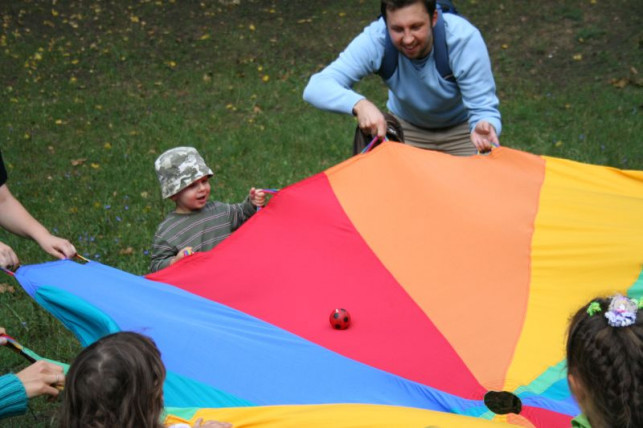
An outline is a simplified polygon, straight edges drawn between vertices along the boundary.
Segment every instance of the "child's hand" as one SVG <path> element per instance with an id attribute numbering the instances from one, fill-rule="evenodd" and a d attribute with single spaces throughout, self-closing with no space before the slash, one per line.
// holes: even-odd
<path id="1" fill-rule="evenodd" d="M 227 422 L 209 421 L 205 421 L 201 418 L 195 422 L 194 427 L 202 427 L 223 428 L 232 428 L 232 424 L 231 424 Z"/>
<path id="2" fill-rule="evenodd" d="M 191 247 L 186 247 L 182 249 L 181 249 L 172 260 L 169 265 L 171 265 L 177 262 L 183 258 L 188 256 L 194 254 L 194 252 Z"/>
<path id="3" fill-rule="evenodd" d="M 250 200 L 252 204 L 258 207 L 263 207 L 265 204 L 265 193 L 263 189 L 255 189 L 254 187 L 250 189 L 249 196 Z"/>

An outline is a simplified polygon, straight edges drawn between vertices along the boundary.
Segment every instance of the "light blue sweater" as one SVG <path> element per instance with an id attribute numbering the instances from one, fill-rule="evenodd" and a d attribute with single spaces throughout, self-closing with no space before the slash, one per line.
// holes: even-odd
<path id="1" fill-rule="evenodd" d="M 458 83 L 450 82 L 442 78 L 436 69 L 433 51 L 423 60 L 411 60 L 399 53 L 397 71 L 385 82 L 389 89 L 387 108 L 395 115 L 419 127 L 432 129 L 449 127 L 468 121 L 471 131 L 482 118 L 494 126 L 497 134 L 501 134 L 501 120 L 488 51 L 480 32 L 464 18 L 450 13 L 443 14 L 450 67 Z M 365 97 L 351 89 L 354 84 L 366 76 L 375 73 L 380 67 L 384 53 L 387 28 L 384 19 L 380 18 L 369 25 L 346 48 L 337 59 L 320 72 L 313 75 L 304 91 L 304 99 L 318 108 L 335 112 L 352 114 L 353 105 Z"/>
<path id="2" fill-rule="evenodd" d="M 25 413 L 27 409 L 27 404 L 28 400 L 25 389 L 23 385 L 16 375 L 12 374 L 7 374 L 0 377 L 0 419 L 12 416 L 20 415 Z"/>

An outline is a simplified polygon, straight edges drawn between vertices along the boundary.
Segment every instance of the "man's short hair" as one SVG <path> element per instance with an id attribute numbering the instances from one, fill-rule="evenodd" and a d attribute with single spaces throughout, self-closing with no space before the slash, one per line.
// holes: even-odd
<path id="1" fill-rule="evenodd" d="M 387 10 L 393 11 L 419 2 L 423 3 L 426 9 L 429 16 L 433 16 L 436 6 L 436 0 L 381 0 L 381 14 L 386 21 L 386 14 Z"/>

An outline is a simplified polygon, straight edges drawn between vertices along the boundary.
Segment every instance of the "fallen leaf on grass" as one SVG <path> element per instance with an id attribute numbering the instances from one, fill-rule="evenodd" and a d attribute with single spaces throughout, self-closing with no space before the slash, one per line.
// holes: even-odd
<path id="1" fill-rule="evenodd" d="M 85 158 L 81 158 L 79 159 L 71 160 L 72 167 L 73 166 L 78 166 L 83 164 L 87 159 Z"/>
<path id="2" fill-rule="evenodd" d="M 610 80 L 610 82 L 612 85 L 613 86 L 621 89 L 624 88 L 628 85 L 629 81 L 629 79 L 625 78 L 619 78 L 621 79 L 614 78 Z"/>
<path id="3" fill-rule="evenodd" d="M 9 293 L 13 293 L 15 292 L 15 288 L 12 286 L 6 283 L 1 283 L 0 286 L 0 294 Z"/>

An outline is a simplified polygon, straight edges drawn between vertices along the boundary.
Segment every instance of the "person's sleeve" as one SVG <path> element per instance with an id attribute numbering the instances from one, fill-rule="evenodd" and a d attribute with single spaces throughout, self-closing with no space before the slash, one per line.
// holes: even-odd
<path id="1" fill-rule="evenodd" d="M 25 389 L 23 385 L 16 375 L 12 374 L 7 374 L 0 377 L 0 419 L 24 414 L 27 410 L 28 398 Z"/>
<path id="2" fill-rule="evenodd" d="M 171 260 L 176 254 L 175 249 L 165 240 L 156 233 L 154 239 L 151 251 L 150 273 L 152 273 L 162 269 L 168 266 Z"/>
<path id="3" fill-rule="evenodd" d="M 499 102 L 496 92 L 496 87 L 491 67 L 491 63 L 486 45 L 480 32 L 463 18 L 457 17 L 449 19 L 449 27 L 447 32 L 450 63 L 462 96 L 462 100 L 469 114 L 469 126 L 471 132 L 479 121 L 485 120 L 494 126 L 498 137 L 502 129 L 501 117 L 499 109 Z"/>
<path id="4" fill-rule="evenodd" d="M 0 151 L 0 186 L 4 185 L 6 182 L 8 178 L 7 173 L 4 162 L 2 157 L 2 153 Z"/>
<path id="5" fill-rule="evenodd" d="M 352 114 L 353 106 L 359 101 L 366 97 L 352 90 L 353 85 L 364 77 L 377 71 L 381 63 L 384 51 L 386 32 L 386 26 L 382 17 L 365 28 L 363 32 L 354 39 L 350 43 L 338 58 L 321 71 L 311 77 L 302 95 L 305 101 L 320 109 L 340 113 Z"/>
<path id="6" fill-rule="evenodd" d="M 256 213 L 257 207 L 251 202 L 248 196 L 243 202 L 236 204 L 229 204 L 229 219 L 231 226 L 231 230 L 233 231 L 237 229 L 246 221 Z"/>

